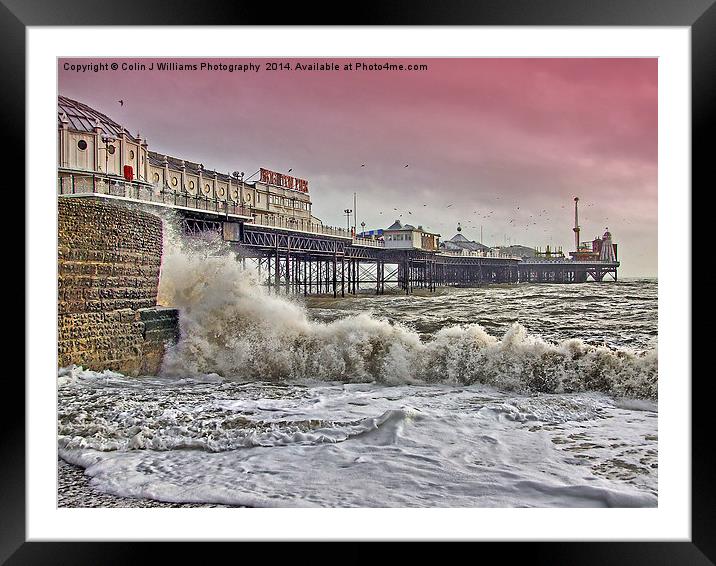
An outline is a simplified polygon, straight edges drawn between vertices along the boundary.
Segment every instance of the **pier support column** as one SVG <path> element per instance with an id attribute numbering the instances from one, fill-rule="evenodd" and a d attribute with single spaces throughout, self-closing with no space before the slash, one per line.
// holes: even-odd
<path id="1" fill-rule="evenodd" d="M 333 282 L 333 292 L 334 298 L 337 298 L 337 257 L 336 252 L 334 249 L 333 262 L 332 261 L 333 272 L 332 276 Z"/>

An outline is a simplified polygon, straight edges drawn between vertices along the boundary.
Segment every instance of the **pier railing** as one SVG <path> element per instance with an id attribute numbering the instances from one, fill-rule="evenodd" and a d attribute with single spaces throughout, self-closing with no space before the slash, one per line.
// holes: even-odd
<path id="1" fill-rule="evenodd" d="M 232 200 L 223 200 L 201 195 L 193 195 L 189 193 L 171 189 L 167 186 L 158 186 L 142 181 L 129 181 L 120 177 L 81 172 L 58 170 L 58 195 L 105 195 L 163 205 L 178 208 L 185 208 L 210 212 L 243 216 L 250 216 L 250 212 L 247 208 Z"/>
<path id="2" fill-rule="evenodd" d="M 254 219 L 253 224 L 257 226 L 286 229 L 315 234 L 335 236 L 346 238 L 352 237 L 347 230 L 315 223 L 301 219 L 293 219 L 284 216 L 265 214 L 260 212 L 256 212 L 252 215 Z"/>
<path id="3" fill-rule="evenodd" d="M 465 250 L 461 251 L 447 250 L 441 250 L 437 252 L 442 255 L 457 257 L 477 257 L 482 258 L 505 259 L 521 259 L 521 257 L 512 255 L 501 254 L 491 251 L 487 252 L 483 251 L 471 251 Z"/>
<path id="4" fill-rule="evenodd" d="M 58 172 L 58 195 L 104 195 L 170 207 L 211 212 L 216 214 L 242 216 L 256 226 L 293 230 L 305 233 L 333 236 L 351 239 L 354 244 L 363 246 L 383 247 L 382 241 L 365 238 L 352 237 L 351 232 L 345 229 L 329 226 L 303 219 L 271 214 L 265 211 L 251 207 L 247 207 L 233 200 L 224 200 L 204 195 L 194 195 L 185 191 L 173 189 L 167 185 L 156 185 L 143 181 L 128 181 L 122 177 L 60 168 Z"/>
<path id="5" fill-rule="evenodd" d="M 357 237 L 353 237 L 352 240 L 354 245 L 379 248 L 384 248 L 385 244 L 383 240 L 380 240 L 371 238 Z"/>
<path id="6" fill-rule="evenodd" d="M 534 258 L 524 258 L 522 261 L 523 264 L 551 264 L 574 265 L 594 265 L 598 264 L 611 265 L 619 265 L 618 261 L 611 262 L 598 259 L 594 260 L 575 260 L 571 258 L 540 258 L 536 257 Z"/>

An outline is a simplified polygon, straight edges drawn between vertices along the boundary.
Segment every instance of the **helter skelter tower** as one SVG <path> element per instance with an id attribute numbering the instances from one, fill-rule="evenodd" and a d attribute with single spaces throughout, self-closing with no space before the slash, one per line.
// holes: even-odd
<path id="1" fill-rule="evenodd" d="M 604 262 L 608 262 L 612 263 L 616 261 L 616 256 L 612 240 L 612 236 L 607 227 L 602 237 L 602 242 L 600 252 L 600 261 Z"/>
<path id="2" fill-rule="evenodd" d="M 580 235 L 580 228 L 578 218 L 578 207 L 579 197 L 574 197 L 575 208 L 574 209 L 574 226 L 573 230 L 575 234 L 575 251 L 579 251 Z"/>

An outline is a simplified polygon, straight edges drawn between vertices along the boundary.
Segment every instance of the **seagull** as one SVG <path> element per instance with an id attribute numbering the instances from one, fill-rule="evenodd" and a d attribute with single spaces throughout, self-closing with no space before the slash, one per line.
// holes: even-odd
<path id="1" fill-rule="evenodd" d="M 292 170 L 292 168 L 290 168 L 289 167 L 288 172 L 291 172 Z"/>
<path id="2" fill-rule="evenodd" d="M 365 167 L 365 164 L 362 164 L 361 167 Z"/>
<path id="3" fill-rule="evenodd" d="M 118 103 L 121 105 L 119 106 L 123 106 L 124 102 L 123 100 L 118 100 Z"/>
<path id="4" fill-rule="evenodd" d="M 451 204 L 447 205 L 448 208 L 452 206 L 453 206 L 452 202 Z"/>
<path id="5" fill-rule="evenodd" d="M 406 164 L 405 167 L 406 168 L 410 165 Z"/>

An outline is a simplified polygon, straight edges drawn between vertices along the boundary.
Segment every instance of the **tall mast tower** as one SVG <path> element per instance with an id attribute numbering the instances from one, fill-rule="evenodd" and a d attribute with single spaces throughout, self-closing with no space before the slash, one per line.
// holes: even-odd
<path id="1" fill-rule="evenodd" d="M 578 206 L 579 198 L 575 196 L 574 201 L 575 205 L 574 212 L 574 226 L 573 230 L 575 234 L 575 251 L 578 251 L 579 247 L 580 235 L 580 230 L 578 218 Z"/>

